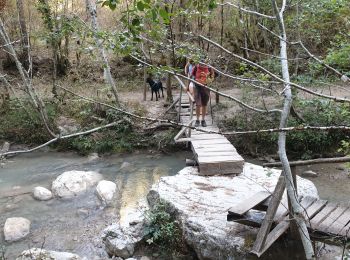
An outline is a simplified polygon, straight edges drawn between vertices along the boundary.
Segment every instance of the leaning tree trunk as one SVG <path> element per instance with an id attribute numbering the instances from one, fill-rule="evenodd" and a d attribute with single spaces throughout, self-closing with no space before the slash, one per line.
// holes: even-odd
<path id="1" fill-rule="evenodd" d="M 21 77 L 26 91 L 29 95 L 32 101 L 32 103 L 37 110 L 40 114 L 44 124 L 49 133 L 53 136 L 56 137 L 55 133 L 51 130 L 50 125 L 49 119 L 45 108 L 45 104 L 44 103 L 36 92 L 34 87 L 33 86 L 30 78 L 28 73 L 23 67 L 23 66 L 19 60 L 16 53 L 11 41 L 6 31 L 5 27 L 1 18 L 0 19 L 0 37 L 4 42 L 6 45 L 5 49 L 6 49 L 9 54 L 11 55 L 15 62 L 17 68 Z"/>
<path id="2" fill-rule="evenodd" d="M 286 181 L 287 194 L 290 200 L 294 219 L 297 225 L 300 236 L 304 247 L 305 253 L 307 259 L 314 259 L 314 254 L 312 244 L 303 215 L 303 209 L 298 201 L 296 191 L 293 182 L 290 166 L 286 152 L 286 133 L 280 131 L 278 141 L 279 155 Z M 286 127 L 292 103 L 292 93 L 290 83 L 289 85 L 290 79 L 287 55 L 287 38 L 284 23 L 283 15 L 286 3 L 286 0 L 283 0 L 283 7 L 279 11 L 276 1 L 272 0 L 272 3 L 280 31 L 280 58 L 282 69 L 283 80 L 286 82 L 284 88 L 284 104 L 279 127 L 282 128 Z"/>
<path id="3" fill-rule="evenodd" d="M 30 56 L 29 53 L 30 46 L 29 41 L 29 37 L 26 24 L 24 10 L 23 4 L 23 0 L 16 0 L 20 28 L 21 38 L 22 54 L 21 52 L 20 59 L 25 69 L 29 69 L 30 60 L 29 59 Z"/>
<path id="4" fill-rule="evenodd" d="M 116 102 L 119 107 L 119 102 L 117 90 L 115 82 L 111 73 L 111 71 L 106 53 L 101 41 L 98 37 L 98 30 L 99 32 L 97 17 L 96 7 L 95 3 L 90 2 L 90 0 L 86 0 L 86 6 L 91 18 L 92 29 L 94 33 L 94 36 L 96 44 L 100 52 L 102 60 L 104 64 L 104 76 L 105 76 L 108 83 L 109 84 L 116 101 Z"/>

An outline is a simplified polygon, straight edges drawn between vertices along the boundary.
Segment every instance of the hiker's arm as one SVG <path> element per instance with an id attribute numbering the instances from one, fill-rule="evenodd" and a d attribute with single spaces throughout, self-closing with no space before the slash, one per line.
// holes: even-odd
<path id="1" fill-rule="evenodd" d="M 188 74 L 188 69 L 189 63 L 187 62 L 185 66 L 184 70 L 186 77 Z"/>

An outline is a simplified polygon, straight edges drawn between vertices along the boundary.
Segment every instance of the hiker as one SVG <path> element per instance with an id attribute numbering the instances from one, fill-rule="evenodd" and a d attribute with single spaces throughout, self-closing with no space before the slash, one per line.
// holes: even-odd
<path id="1" fill-rule="evenodd" d="M 202 127 L 206 127 L 207 125 L 205 119 L 207 106 L 210 96 L 210 90 L 196 83 L 195 85 L 194 92 L 194 97 L 196 104 L 196 118 L 195 127 L 197 127 L 201 125 Z M 214 70 L 206 65 L 202 64 L 197 64 L 194 68 L 192 72 L 192 76 L 194 76 L 195 80 L 203 85 L 207 85 L 214 77 Z M 200 115 L 202 115 L 201 121 L 200 119 Z M 208 61 L 203 59 L 202 61 Z"/>
<path id="2" fill-rule="evenodd" d="M 193 68 L 194 70 L 195 65 L 194 61 L 191 59 L 189 59 L 185 66 L 184 71 L 185 71 L 185 75 L 189 78 L 194 79 L 194 76 L 192 76 Z M 187 92 L 188 90 L 193 97 L 194 91 L 194 83 L 191 81 L 189 81 L 189 83 L 187 87 Z"/>

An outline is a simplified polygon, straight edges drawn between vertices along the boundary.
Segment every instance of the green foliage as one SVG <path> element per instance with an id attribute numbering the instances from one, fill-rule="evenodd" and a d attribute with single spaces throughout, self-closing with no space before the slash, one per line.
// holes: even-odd
<path id="1" fill-rule="evenodd" d="M 0 109 L 1 124 L 0 125 L 0 139 L 7 140 L 11 142 L 19 143 L 24 144 L 43 143 L 51 138 L 42 122 L 41 118 L 38 112 L 31 106 L 29 101 L 23 99 L 22 101 L 25 106 L 25 108 L 16 100 L 11 100 L 6 108 L 2 110 Z M 46 107 L 48 115 L 50 121 L 53 121 L 56 115 L 56 107 L 48 103 Z"/>
<path id="2" fill-rule="evenodd" d="M 160 199 L 146 214 L 147 225 L 145 229 L 145 235 L 148 243 L 158 245 L 166 251 L 178 250 L 182 243 L 182 239 L 181 230 L 178 222 L 177 222 L 170 204 Z"/>
<path id="3" fill-rule="evenodd" d="M 332 153 L 336 153 L 343 140 L 348 140 L 349 137 L 347 133 L 340 130 L 324 131 L 315 131 L 307 130 L 305 131 L 299 131 L 289 132 L 287 136 L 286 143 L 287 152 L 293 157 L 305 159 L 310 159 L 312 155 Z M 350 108 L 349 104 L 338 104 L 322 99 L 312 99 L 310 100 L 296 100 L 294 105 L 298 111 L 302 111 L 302 116 L 306 122 L 302 123 L 299 119 L 292 117 L 289 118 L 288 126 L 293 127 L 307 125 L 318 126 L 341 125 L 350 125 Z M 227 118 L 222 122 L 223 126 L 229 130 L 253 130 L 277 128 L 279 124 L 279 117 L 275 115 L 271 116 L 267 116 L 263 114 L 244 111 L 238 113 L 232 118 Z M 277 149 L 277 144 L 278 134 L 262 133 L 231 139 L 239 149 L 246 152 L 257 153 L 276 153 Z M 245 150 L 250 147 L 250 150 Z"/>
<path id="4" fill-rule="evenodd" d="M 340 46 L 336 48 L 332 48 L 328 54 L 327 55 L 325 61 L 326 63 L 337 68 L 348 75 L 350 75 L 350 45 L 348 42 L 347 44 L 343 44 Z"/>

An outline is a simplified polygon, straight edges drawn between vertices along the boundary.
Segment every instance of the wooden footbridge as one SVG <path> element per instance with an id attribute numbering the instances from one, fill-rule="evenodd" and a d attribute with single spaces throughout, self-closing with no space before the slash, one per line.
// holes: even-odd
<path id="1" fill-rule="evenodd" d="M 175 142 L 185 142 L 190 144 L 201 175 L 232 174 L 240 174 L 243 170 L 244 159 L 239 155 L 233 145 L 222 134 L 207 133 L 200 130 L 210 130 L 218 132 L 219 130 L 212 115 L 206 116 L 207 128 L 200 127 L 196 129 L 191 129 L 196 119 L 194 118 L 195 110 L 195 104 L 192 96 L 189 92 L 183 91 L 186 87 L 179 78 L 175 77 L 181 85 L 180 91 L 179 95 L 174 96 L 175 100 L 173 104 L 176 108 L 178 120 L 184 125 L 179 133 L 175 136 Z M 292 237 L 297 237 L 297 230 L 293 214 L 289 209 L 290 201 L 282 203 L 282 196 L 285 190 L 285 179 L 282 172 L 273 193 L 266 191 L 258 192 L 251 197 L 244 201 L 231 207 L 228 211 L 227 220 L 250 226 L 259 228 L 256 240 L 252 248 L 251 252 L 259 257 L 280 237 L 289 230 Z M 307 227 L 311 238 L 314 240 L 343 245 L 350 241 L 350 204 L 334 203 L 312 197 L 298 197 L 298 201 L 303 209 L 303 215 L 307 222 Z M 291 163 L 295 189 L 297 189 L 295 166 Z M 316 163 L 310 160 L 309 164 Z M 277 165 L 267 165 L 270 166 L 279 166 Z"/>
<path id="2" fill-rule="evenodd" d="M 235 148 L 223 135 L 203 132 L 200 129 L 215 131 L 219 131 L 212 115 L 207 115 L 206 117 L 207 127 L 200 127 L 199 130 L 192 130 L 188 126 L 193 126 L 196 119 L 194 116 L 195 112 L 195 106 L 194 99 L 190 93 L 182 90 L 186 88 L 180 80 L 179 81 L 182 86 L 180 89 L 180 94 L 173 98 L 179 102 L 176 102 L 176 108 L 178 115 L 178 121 L 187 126 L 187 127 L 182 127 L 181 131 L 174 137 L 175 142 L 190 142 L 193 153 L 199 169 L 199 173 L 203 175 L 228 174 L 240 174 L 243 170 L 244 159 L 238 154 Z"/>

